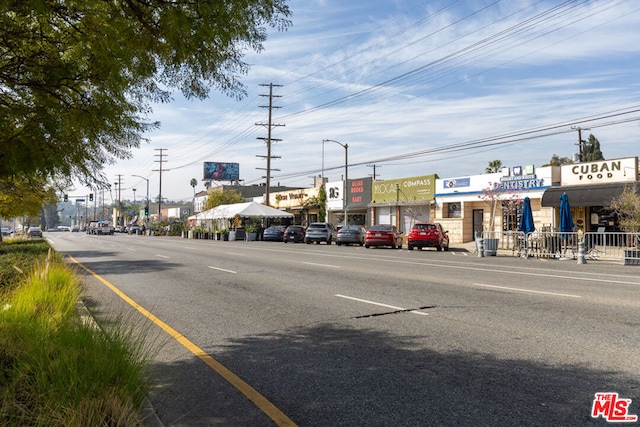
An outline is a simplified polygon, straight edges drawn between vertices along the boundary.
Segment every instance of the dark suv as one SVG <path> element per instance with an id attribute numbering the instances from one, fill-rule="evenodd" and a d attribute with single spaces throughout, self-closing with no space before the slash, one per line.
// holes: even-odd
<path id="1" fill-rule="evenodd" d="M 309 244 L 313 242 L 316 243 L 324 242 L 330 244 L 336 239 L 337 231 L 336 227 L 329 223 L 310 223 L 306 230 L 305 239 L 305 243 Z"/>
<path id="2" fill-rule="evenodd" d="M 424 247 L 435 247 L 439 251 L 443 250 L 447 251 L 449 247 L 449 238 L 447 233 L 439 223 L 415 223 L 407 237 L 408 241 L 408 249 L 412 251 L 415 247 L 421 249 Z"/>
<path id="3" fill-rule="evenodd" d="M 291 242 L 295 243 L 304 241 L 305 231 L 304 227 L 297 225 L 289 225 L 284 232 L 283 239 L 284 243 Z"/>

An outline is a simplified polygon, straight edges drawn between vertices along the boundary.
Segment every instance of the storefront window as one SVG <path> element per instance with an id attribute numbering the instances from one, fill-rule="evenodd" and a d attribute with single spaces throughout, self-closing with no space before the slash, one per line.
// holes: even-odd
<path id="1" fill-rule="evenodd" d="M 502 204 L 502 210 L 503 216 L 502 221 L 503 227 L 503 231 L 517 231 L 519 227 L 522 209 L 522 203 L 519 201 L 503 201 Z"/>
<path id="2" fill-rule="evenodd" d="M 447 218 L 461 218 L 461 207 L 460 203 L 447 203 L 446 210 L 447 214 Z"/>

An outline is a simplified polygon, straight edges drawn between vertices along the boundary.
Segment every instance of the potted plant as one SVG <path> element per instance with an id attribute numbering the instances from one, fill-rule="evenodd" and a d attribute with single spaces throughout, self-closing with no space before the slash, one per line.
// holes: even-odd
<path id="1" fill-rule="evenodd" d="M 624 265 L 640 265 L 640 258 L 639 237 L 638 232 L 640 232 L 640 196 L 637 192 L 636 184 L 626 186 L 622 194 L 613 200 L 610 207 L 616 214 L 618 218 L 618 222 L 620 226 L 625 232 L 629 233 L 627 237 L 627 247 L 625 250 L 625 256 Z"/>
<path id="2" fill-rule="evenodd" d="M 220 230 L 220 234 L 222 238 L 223 241 L 228 241 L 229 239 L 229 230 L 225 228 Z"/>
<path id="3" fill-rule="evenodd" d="M 251 222 L 246 225 L 245 229 L 247 234 L 246 235 L 247 240 L 249 241 L 253 241 L 257 240 L 257 236 L 258 228 L 259 228 L 258 224 L 254 222 Z"/>

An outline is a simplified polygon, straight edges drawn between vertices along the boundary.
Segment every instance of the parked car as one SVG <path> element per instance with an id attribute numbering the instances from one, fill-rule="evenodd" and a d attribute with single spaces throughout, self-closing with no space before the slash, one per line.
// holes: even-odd
<path id="1" fill-rule="evenodd" d="M 319 244 L 321 242 L 325 242 L 326 244 L 330 244 L 336 240 L 337 234 L 337 229 L 333 224 L 321 222 L 315 223 L 310 223 L 306 230 L 304 242 L 308 244 L 313 243 Z"/>
<path id="2" fill-rule="evenodd" d="M 373 225 L 368 229 L 366 233 L 364 247 L 368 248 L 372 246 L 390 246 L 395 249 L 395 248 L 402 249 L 403 239 L 402 232 L 392 225 Z"/>
<path id="3" fill-rule="evenodd" d="M 34 237 L 43 237 L 43 235 L 42 230 L 38 227 L 29 227 L 28 231 L 27 232 L 27 237 L 33 238 Z"/>
<path id="4" fill-rule="evenodd" d="M 303 242 L 305 238 L 305 228 L 301 226 L 291 225 L 285 230 L 283 239 L 284 243 L 292 242 L 294 243 Z"/>
<path id="5" fill-rule="evenodd" d="M 74 226 L 71 228 L 71 232 L 80 232 L 80 227 L 78 226 Z"/>
<path id="6" fill-rule="evenodd" d="M 2 227 L 1 230 L 2 235 L 5 236 L 9 236 L 11 234 L 11 230 L 7 227 Z"/>
<path id="7" fill-rule="evenodd" d="M 440 223 L 416 223 L 412 228 L 408 236 L 408 249 L 412 250 L 415 248 L 433 247 L 440 251 L 449 249 L 449 238 L 447 232 L 443 228 Z"/>
<path id="8" fill-rule="evenodd" d="M 363 226 L 359 225 L 348 225 L 340 228 L 337 233 L 336 240 L 336 245 L 347 244 L 357 244 L 363 247 L 365 240 L 366 230 Z"/>
<path id="9" fill-rule="evenodd" d="M 284 235 L 286 228 L 285 226 L 278 225 L 276 226 L 271 226 L 265 229 L 263 233 L 263 241 L 275 241 L 282 242 L 284 238 Z"/>

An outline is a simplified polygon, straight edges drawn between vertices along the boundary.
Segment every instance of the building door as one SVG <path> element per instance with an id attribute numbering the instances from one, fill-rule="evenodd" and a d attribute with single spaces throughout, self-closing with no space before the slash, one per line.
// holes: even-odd
<path id="1" fill-rule="evenodd" d="M 483 218 L 484 214 L 483 209 L 473 209 L 473 237 L 474 241 L 477 235 L 481 235 L 483 231 Z"/>

